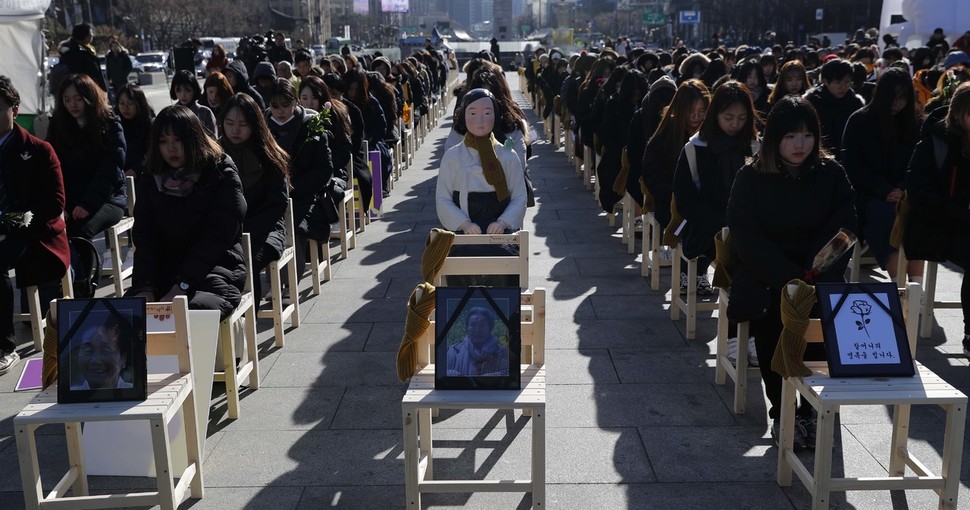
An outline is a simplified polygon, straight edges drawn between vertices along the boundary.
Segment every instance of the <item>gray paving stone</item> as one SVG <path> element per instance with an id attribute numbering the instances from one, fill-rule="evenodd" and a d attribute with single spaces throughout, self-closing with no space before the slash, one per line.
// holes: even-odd
<path id="1" fill-rule="evenodd" d="M 756 510 L 776 510 L 793 508 L 782 489 L 772 482 L 711 483 L 707 481 L 686 483 L 608 484 L 571 484 L 550 486 L 548 506 L 552 508 L 576 508 L 577 503 L 583 505 L 590 504 L 602 509 L 677 509 L 700 510 L 719 508 L 740 508 Z"/>
<path id="2" fill-rule="evenodd" d="M 651 306 L 651 301 L 640 299 L 636 296 L 622 296 L 594 294 L 588 297 L 598 319 L 625 319 L 652 318 L 669 320 L 669 311 L 659 308 L 654 302 Z"/>
<path id="3" fill-rule="evenodd" d="M 291 352 L 310 352 L 315 353 L 323 350 L 334 351 L 346 351 L 357 352 L 363 350 L 373 327 L 371 323 L 357 322 L 345 322 L 338 319 L 330 323 L 311 322 L 303 321 L 299 328 L 286 330 L 286 343 L 280 351 Z M 273 341 L 271 336 L 269 345 L 273 345 Z"/>
<path id="4" fill-rule="evenodd" d="M 228 432 L 210 456 L 206 468 L 207 483 L 216 486 L 230 487 L 240 484 L 251 487 L 270 486 L 297 486 L 356 485 L 364 481 L 372 485 L 394 485 L 403 483 L 403 462 L 397 459 L 403 455 L 401 448 L 401 431 L 314 431 L 250 431 Z"/>
<path id="5" fill-rule="evenodd" d="M 339 387 L 360 385 L 365 386 L 385 386 L 398 384 L 396 374 L 396 356 L 390 356 L 386 353 L 369 353 L 328 352 L 322 355 L 317 354 L 281 352 L 279 359 L 273 368 L 261 382 L 261 387 L 278 387 L 299 388 L 324 386 Z"/>
<path id="6" fill-rule="evenodd" d="M 714 368 L 706 363 L 703 357 L 699 356 L 695 350 L 686 351 L 665 352 L 619 349 L 610 349 L 610 356 L 620 382 L 625 383 L 652 383 L 660 381 L 671 383 L 682 383 L 691 382 L 703 384 L 713 382 L 714 378 Z M 600 379 L 594 379 L 599 383 Z"/>
<path id="7" fill-rule="evenodd" d="M 591 376 L 596 382 L 607 383 L 618 383 L 617 375 L 608 351 L 604 349 L 589 349 L 580 353 L 569 350 L 547 350 L 546 354 L 547 380 L 548 384 L 586 384 Z"/>
<path id="8" fill-rule="evenodd" d="M 724 405 L 711 385 L 701 385 L 694 383 L 677 384 L 607 384 L 585 385 L 550 385 L 547 389 L 548 401 L 554 403 L 547 408 L 547 424 L 551 427 L 561 426 L 602 427 L 612 428 L 644 426 L 713 426 L 734 424 L 732 414 Z"/>
<path id="9" fill-rule="evenodd" d="M 299 389 L 262 386 L 259 390 L 251 392 L 241 403 L 245 419 L 239 420 L 222 420 L 222 437 L 230 431 L 265 430 L 289 431 L 298 430 L 313 430 L 321 427 L 329 428 L 345 390 L 341 387 L 308 387 Z"/>
<path id="10" fill-rule="evenodd" d="M 396 386 L 376 387 L 362 387 L 352 386 L 347 388 L 344 392 L 331 422 L 327 428 L 334 430 L 387 430 L 402 429 L 402 420 L 401 401 L 406 390 L 405 384 L 401 383 Z"/>
<path id="11" fill-rule="evenodd" d="M 711 482 L 774 482 L 777 469 L 777 450 L 765 427 L 749 426 L 745 427 L 730 426 L 726 427 L 642 427 L 638 429 L 651 462 L 655 466 L 658 482 L 687 483 L 699 480 Z"/>
<path id="12" fill-rule="evenodd" d="M 639 318 L 635 319 L 605 319 L 583 318 L 581 319 L 548 321 L 546 327 L 546 341 L 547 349 L 575 349 L 620 348 L 656 350 L 686 349 L 688 345 L 673 323 L 667 320 Z"/>
<path id="13" fill-rule="evenodd" d="M 301 510 L 317 510 L 323 508 L 350 509 L 383 509 L 398 508 L 403 504 L 405 497 L 403 482 L 398 486 L 377 486 L 355 485 L 316 487 L 305 487 L 296 509 Z"/>

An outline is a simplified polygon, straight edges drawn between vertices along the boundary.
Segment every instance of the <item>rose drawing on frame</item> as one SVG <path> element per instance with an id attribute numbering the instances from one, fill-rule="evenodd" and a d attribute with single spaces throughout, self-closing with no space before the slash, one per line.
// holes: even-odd
<path id="1" fill-rule="evenodd" d="M 855 323 L 859 330 L 864 331 L 869 338 L 870 336 L 867 327 L 871 319 L 866 317 L 871 314 L 872 307 L 866 300 L 854 300 L 851 307 L 851 312 L 854 314 L 859 316 L 859 320 L 856 320 Z"/>

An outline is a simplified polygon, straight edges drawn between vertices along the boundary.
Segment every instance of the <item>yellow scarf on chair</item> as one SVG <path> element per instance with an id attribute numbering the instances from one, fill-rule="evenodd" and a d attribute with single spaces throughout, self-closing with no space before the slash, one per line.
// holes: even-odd
<path id="1" fill-rule="evenodd" d="M 470 132 L 465 134 L 464 140 L 464 144 L 478 152 L 486 181 L 495 188 L 497 197 L 500 202 L 508 198 L 510 194 L 505 176 L 504 171 L 494 152 L 494 146 L 497 142 L 493 134 L 490 133 L 487 137 L 481 137 L 473 135 Z"/>

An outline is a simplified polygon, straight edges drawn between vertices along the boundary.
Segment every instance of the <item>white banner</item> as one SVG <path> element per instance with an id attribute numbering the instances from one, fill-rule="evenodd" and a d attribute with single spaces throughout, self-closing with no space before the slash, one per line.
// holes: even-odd
<path id="1" fill-rule="evenodd" d="M 9 19 L 35 19 L 43 17 L 52 0 L 0 0 L 0 20 Z"/>

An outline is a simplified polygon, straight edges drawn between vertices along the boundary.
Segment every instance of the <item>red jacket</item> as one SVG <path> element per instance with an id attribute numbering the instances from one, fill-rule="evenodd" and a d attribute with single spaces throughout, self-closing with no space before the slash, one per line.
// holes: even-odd
<path id="1" fill-rule="evenodd" d="M 48 143 L 31 135 L 19 125 L 15 125 L 10 137 L 0 150 L 0 169 L 12 210 L 32 211 L 33 218 L 26 232 L 33 239 L 15 267 L 18 287 L 22 288 L 58 280 L 64 275 L 70 263 L 70 253 L 63 214 L 65 205 L 65 194 L 60 164 L 55 152 Z"/>

